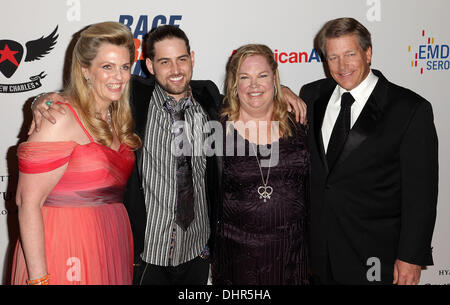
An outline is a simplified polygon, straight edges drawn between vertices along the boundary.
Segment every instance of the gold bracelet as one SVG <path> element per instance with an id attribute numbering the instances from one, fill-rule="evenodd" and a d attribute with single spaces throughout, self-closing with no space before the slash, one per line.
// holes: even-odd
<path id="1" fill-rule="evenodd" d="M 32 280 L 27 280 L 27 284 L 30 285 L 47 285 L 49 284 L 49 280 L 50 276 L 51 275 L 47 274 L 46 275 L 38 279 Z"/>

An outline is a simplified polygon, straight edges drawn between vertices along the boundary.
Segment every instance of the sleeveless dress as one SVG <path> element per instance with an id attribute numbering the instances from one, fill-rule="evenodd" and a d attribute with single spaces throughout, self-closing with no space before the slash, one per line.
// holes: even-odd
<path id="1" fill-rule="evenodd" d="M 97 285 L 132 284 L 133 270 L 133 244 L 132 233 L 127 212 L 122 202 L 124 190 L 135 161 L 134 153 L 123 143 L 117 151 L 97 143 L 83 126 L 72 107 L 66 103 L 91 142 L 84 145 L 73 142 L 27 142 L 20 144 L 18 149 L 19 171 L 29 174 L 48 172 L 68 163 L 67 170 L 47 198 L 42 209 L 44 226 L 45 248 L 48 272 L 50 276 L 50 284 L 61 285 L 92 284 Z M 15 248 L 11 284 L 25 285 L 28 278 L 24 255 L 19 239 Z"/>
<path id="2" fill-rule="evenodd" d="M 308 203 L 309 156 L 306 146 L 306 130 L 300 126 L 293 130 L 294 135 L 287 139 L 282 139 L 266 146 L 255 145 L 246 140 L 235 129 L 225 138 L 233 136 L 224 142 L 225 151 L 235 151 L 233 156 L 223 156 L 223 205 L 220 210 L 218 228 L 213 259 L 212 272 L 213 284 L 224 285 L 297 285 L 308 284 L 308 234 L 307 230 L 308 220 Z M 272 153 L 277 164 L 271 164 L 269 179 L 267 184 L 273 188 L 270 198 L 263 202 L 257 188 L 263 185 L 260 171 L 254 151 L 258 154 L 259 161 L 268 160 L 268 154 L 271 149 L 278 152 L 278 158 Z M 268 167 L 261 167 L 265 179 L 267 179 Z M 235 145 L 231 149 L 226 146 L 231 144 Z M 239 153 L 242 146 L 246 149 Z"/>

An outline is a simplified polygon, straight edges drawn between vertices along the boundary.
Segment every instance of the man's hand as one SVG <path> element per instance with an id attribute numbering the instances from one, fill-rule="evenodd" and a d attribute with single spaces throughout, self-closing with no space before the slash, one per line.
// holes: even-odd
<path id="1" fill-rule="evenodd" d="M 416 285 L 419 283 L 421 272 L 421 266 L 413 264 L 408 263 L 397 259 L 394 265 L 394 273 L 393 275 L 394 279 L 393 284 L 402 285 Z"/>
<path id="2" fill-rule="evenodd" d="M 282 86 L 282 91 L 283 95 L 286 99 L 287 104 L 289 113 L 290 111 L 291 113 L 293 109 L 294 110 L 296 119 L 296 121 L 302 123 L 300 124 L 305 125 L 307 122 L 306 116 L 307 112 L 307 107 L 303 100 L 293 93 L 288 87 Z"/>
<path id="3" fill-rule="evenodd" d="M 27 135 L 31 135 L 34 131 L 39 132 L 41 124 L 43 118 L 49 121 L 54 124 L 56 121 L 54 117 L 48 112 L 50 108 L 59 112 L 65 115 L 65 110 L 63 106 L 55 103 L 59 101 L 67 102 L 65 98 L 60 95 L 56 93 L 49 93 L 38 98 L 32 107 L 33 116 L 33 120 L 31 124 L 30 128 Z M 47 101 L 52 102 L 48 105 Z"/>

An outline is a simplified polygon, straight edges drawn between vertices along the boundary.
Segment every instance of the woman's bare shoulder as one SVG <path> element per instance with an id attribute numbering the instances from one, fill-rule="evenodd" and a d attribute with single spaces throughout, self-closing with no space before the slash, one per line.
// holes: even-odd
<path id="1" fill-rule="evenodd" d="M 67 108 L 66 109 L 65 114 L 51 108 L 49 110 L 49 114 L 55 118 L 56 122 L 54 124 L 43 117 L 42 122 L 39 132 L 35 130 L 30 136 L 28 140 L 29 142 L 42 141 L 42 142 L 47 141 L 51 142 L 54 141 L 71 141 L 75 139 L 77 134 L 79 131 L 78 123 L 73 114 L 67 106 L 63 106 Z"/>

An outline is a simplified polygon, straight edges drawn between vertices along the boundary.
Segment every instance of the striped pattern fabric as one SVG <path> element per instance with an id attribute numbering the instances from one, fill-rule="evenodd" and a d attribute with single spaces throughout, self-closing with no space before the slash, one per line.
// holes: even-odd
<path id="1" fill-rule="evenodd" d="M 205 180 L 206 158 L 201 151 L 205 136 L 202 132 L 202 127 L 207 121 L 207 117 L 200 105 L 191 97 L 193 105 L 185 111 L 185 118 L 187 126 L 188 139 L 193 147 L 194 155 L 191 160 L 192 164 L 194 192 L 194 205 L 195 217 L 188 230 L 184 231 L 175 224 L 177 200 L 176 169 L 176 158 L 172 153 L 172 123 L 170 115 L 164 107 L 164 103 L 169 97 L 165 91 L 156 83 L 149 106 L 147 123 L 143 149 L 142 166 L 143 187 L 147 212 L 147 219 L 144 249 L 142 259 L 148 263 L 161 266 L 176 266 L 193 259 L 199 255 L 207 243 L 210 232 L 207 204 L 205 190 Z"/>

